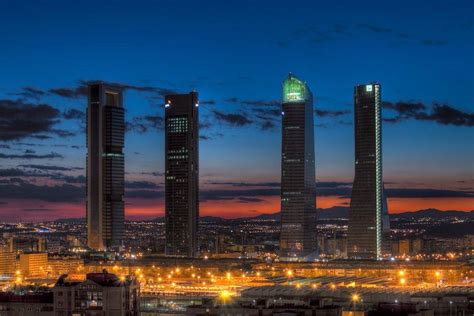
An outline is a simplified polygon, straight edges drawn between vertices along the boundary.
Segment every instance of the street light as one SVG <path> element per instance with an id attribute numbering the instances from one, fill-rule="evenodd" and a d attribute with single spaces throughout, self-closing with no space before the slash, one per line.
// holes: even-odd
<path id="1" fill-rule="evenodd" d="M 354 306 L 354 310 L 358 309 L 357 308 L 356 303 L 357 305 L 357 303 L 360 299 L 359 295 L 358 294 L 354 294 L 352 295 L 352 299 Z"/>

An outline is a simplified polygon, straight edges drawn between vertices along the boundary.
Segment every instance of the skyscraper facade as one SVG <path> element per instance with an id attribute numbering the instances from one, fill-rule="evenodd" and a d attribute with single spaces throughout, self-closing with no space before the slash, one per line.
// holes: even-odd
<path id="1" fill-rule="evenodd" d="M 199 217 L 199 194 L 198 183 L 199 167 L 198 144 L 199 139 L 198 120 L 198 92 L 192 92 L 188 94 L 174 94 L 165 96 L 165 225 L 166 235 L 165 254 L 171 256 L 194 257 L 198 256 L 197 229 Z"/>
<path id="2" fill-rule="evenodd" d="M 381 88 L 378 83 L 357 85 L 354 90 L 354 114 L 355 136 L 355 175 L 353 184 L 349 216 L 348 233 L 348 257 L 360 259 L 382 259 L 383 233 L 388 230 L 388 220 L 387 205 L 384 192 L 382 173 L 382 140 L 381 101 Z"/>
<path id="3" fill-rule="evenodd" d="M 121 247 L 124 236 L 124 156 L 123 152 L 125 127 L 124 120 L 124 111 L 122 99 L 122 92 L 120 88 L 100 83 L 88 85 L 87 134 L 87 214 L 88 246 L 97 250 L 115 249 Z"/>
<path id="4" fill-rule="evenodd" d="M 299 258 L 307 256 L 315 252 L 317 247 L 316 238 L 315 164 L 314 140 L 313 105 L 312 93 L 306 84 L 291 74 L 283 83 L 282 118 L 282 145 L 281 178 L 281 224 L 280 251 L 282 257 L 295 257 Z"/>

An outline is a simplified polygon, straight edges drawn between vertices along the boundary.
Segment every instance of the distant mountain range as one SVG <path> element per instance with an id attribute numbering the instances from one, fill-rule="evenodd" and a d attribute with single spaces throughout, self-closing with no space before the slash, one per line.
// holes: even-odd
<path id="1" fill-rule="evenodd" d="M 424 210 L 415 211 L 409 212 L 405 212 L 397 214 L 391 214 L 390 217 L 397 218 L 405 219 L 412 218 L 417 219 L 425 217 L 429 217 L 441 219 L 444 218 L 456 217 L 465 219 L 470 218 L 474 218 L 474 210 L 468 211 L 467 212 L 454 210 L 442 211 L 435 209 L 426 209 Z"/>
<path id="2" fill-rule="evenodd" d="M 474 210 L 465 212 L 453 210 L 445 211 L 434 209 L 423 209 L 425 210 L 412 211 L 395 214 L 390 214 L 391 219 L 417 219 L 429 217 L 439 219 L 456 217 L 464 219 L 474 219 Z M 212 216 L 204 216 L 200 218 L 201 221 L 206 222 L 224 222 L 231 221 L 254 220 L 271 220 L 280 221 L 280 212 L 270 214 L 263 214 L 253 217 L 249 217 L 230 219 Z M 318 209 L 318 219 L 348 219 L 349 207 L 331 207 L 333 208 L 322 209 Z M 65 219 L 57 219 L 56 222 L 72 223 L 75 222 L 84 222 L 86 218 L 67 218 Z M 159 217 L 157 218 L 144 221 L 160 222 L 164 222 L 164 217 Z"/>

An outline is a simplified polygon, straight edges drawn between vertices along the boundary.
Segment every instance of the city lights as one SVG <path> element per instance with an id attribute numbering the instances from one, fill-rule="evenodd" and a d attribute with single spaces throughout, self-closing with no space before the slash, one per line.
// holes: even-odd
<path id="1" fill-rule="evenodd" d="M 442 1 L 421 4 L 394 2 L 346 2 L 343 6 L 328 2 L 257 2 L 200 1 L 162 3 L 155 1 L 105 3 L 97 1 L 64 2 L 25 0 L 1 6 L 0 14 L 4 27 L 0 98 L 0 316 L 19 315 L 324 315 L 328 316 L 405 315 L 474 315 L 474 181 L 472 136 L 474 131 L 474 97 L 472 0 Z"/>

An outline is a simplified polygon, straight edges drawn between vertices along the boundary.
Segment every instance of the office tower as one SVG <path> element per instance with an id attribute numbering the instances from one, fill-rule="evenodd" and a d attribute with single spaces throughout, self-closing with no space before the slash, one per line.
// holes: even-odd
<path id="1" fill-rule="evenodd" d="M 121 245 L 124 235 L 124 156 L 123 152 L 124 142 L 124 110 L 122 100 L 122 92 L 120 88 L 100 83 L 89 84 L 88 91 L 87 130 L 87 144 L 88 148 L 87 161 L 87 212 L 88 246 L 96 250 L 118 249 Z"/>
<path id="2" fill-rule="evenodd" d="M 199 169 L 198 142 L 199 138 L 198 125 L 198 92 L 192 92 L 188 94 L 174 94 L 165 96 L 165 220 L 166 238 L 165 251 L 166 255 L 173 256 L 196 257 L 198 253 L 197 248 L 197 229 L 199 217 L 198 174 Z"/>
<path id="3" fill-rule="evenodd" d="M 312 93 L 306 84 L 290 73 L 288 77 L 283 83 L 282 122 L 281 204 L 281 226 L 280 249 L 282 257 L 294 257 L 299 258 L 306 257 L 315 252 L 317 247 L 316 238 L 316 213 L 315 190 L 315 165 L 314 142 L 313 106 Z"/>
<path id="4" fill-rule="evenodd" d="M 388 217 L 386 200 L 384 195 L 382 173 L 382 162 L 381 97 L 381 88 L 379 84 L 374 83 L 365 85 L 357 85 L 354 90 L 355 160 L 355 173 L 349 214 L 348 245 L 348 257 L 362 259 L 382 259 L 383 232 L 388 230 Z"/>

